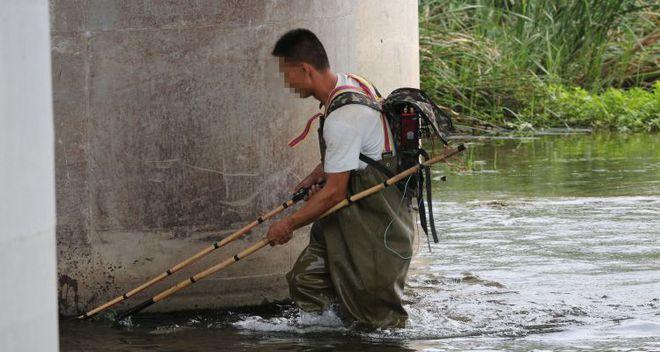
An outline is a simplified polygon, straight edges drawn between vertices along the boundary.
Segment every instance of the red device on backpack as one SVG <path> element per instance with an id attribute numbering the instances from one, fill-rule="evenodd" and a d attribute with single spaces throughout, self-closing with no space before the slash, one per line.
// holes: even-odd
<path id="1" fill-rule="evenodd" d="M 414 150 L 416 151 L 419 147 L 419 117 L 414 108 L 415 107 L 404 105 L 400 117 L 400 128 L 397 134 L 399 151 Z"/>

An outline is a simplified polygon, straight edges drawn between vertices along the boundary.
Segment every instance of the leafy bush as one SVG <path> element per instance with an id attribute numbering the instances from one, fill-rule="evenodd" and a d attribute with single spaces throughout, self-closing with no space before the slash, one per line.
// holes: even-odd
<path id="1" fill-rule="evenodd" d="M 621 132 L 638 131 L 645 131 L 649 132 L 660 131 L 660 81 L 656 81 L 651 92 L 638 88 L 634 88 L 627 90 L 609 88 L 600 94 L 592 94 L 579 87 L 568 88 L 554 84 L 548 87 L 548 95 L 545 102 L 546 114 L 570 126 L 583 127 L 590 127 L 617 130 Z"/>

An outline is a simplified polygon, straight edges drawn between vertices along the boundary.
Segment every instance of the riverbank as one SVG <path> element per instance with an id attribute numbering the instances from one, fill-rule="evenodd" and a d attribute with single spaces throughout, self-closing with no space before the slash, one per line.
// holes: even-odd
<path id="1" fill-rule="evenodd" d="M 549 0 L 511 2 L 437 0 L 420 1 L 420 63 L 421 85 L 459 124 L 482 129 L 490 124 L 511 130 L 535 130 L 551 127 L 590 128 L 623 132 L 660 132 L 660 66 L 657 60 L 660 50 L 658 3 L 645 0 L 586 1 L 557 3 Z"/>

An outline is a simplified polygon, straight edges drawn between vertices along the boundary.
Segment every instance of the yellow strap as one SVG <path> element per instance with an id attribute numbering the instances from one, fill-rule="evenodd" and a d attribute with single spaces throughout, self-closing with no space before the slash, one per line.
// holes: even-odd
<path id="1" fill-rule="evenodd" d="M 356 80 L 369 88 L 372 93 L 373 91 L 374 96 L 377 100 L 381 100 L 382 98 L 383 97 L 379 97 L 373 84 L 363 77 L 359 75 L 351 73 L 348 74 L 348 76 Z"/>

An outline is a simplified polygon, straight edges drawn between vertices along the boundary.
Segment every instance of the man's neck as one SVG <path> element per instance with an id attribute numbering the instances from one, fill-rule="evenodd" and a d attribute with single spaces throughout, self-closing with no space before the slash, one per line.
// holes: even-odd
<path id="1" fill-rule="evenodd" d="M 313 95 L 321 104 L 325 104 L 330 95 L 330 94 L 337 84 L 338 78 L 337 74 L 336 74 L 329 69 L 324 72 L 320 73 L 319 80 L 317 86 L 313 90 Z"/>

